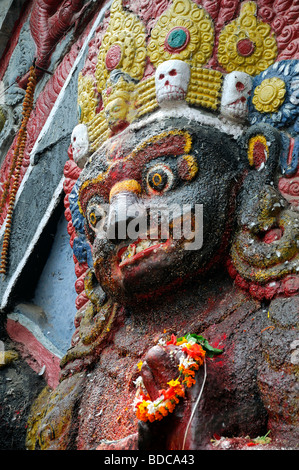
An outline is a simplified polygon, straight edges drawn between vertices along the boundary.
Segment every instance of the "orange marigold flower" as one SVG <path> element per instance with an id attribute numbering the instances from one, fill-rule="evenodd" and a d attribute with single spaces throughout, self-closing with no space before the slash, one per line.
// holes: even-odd
<path id="1" fill-rule="evenodd" d="M 184 375 L 190 376 L 194 377 L 195 375 L 195 371 L 190 369 L 185 369 L 184 371 Z"/>
<path id="2" fill-rule="evenodd" d="M 150 422 L 154 422 L 156 418 L 155 419 L 155 415 L 151 414 L 148 415 L 148 419 Z"/>
<path id="3" fill-rule="evenodd" d="M 165 399 L 165 400 L 170 399 L 172 399 L 175 395 L 175 389 L 172 387 L 171 387 L 166 390 L 162 389 L 160 392 L 160 394 L 164 394 L 163 395 Z"/>
<path id="4" fill-rule="evenodd" d="M 176 403 L 174 401 L 173 404 L 170 400 L 166 402 L 166 405 L 165 405 L 169 413 L 172 413 L 175 408 Z"/>
<path id="5" fill-rule="evenodd" d="M 164 416 L 166 416 L 168 413 L 167 408 L 166 410 L 165 406 L 160 406 L 159 408 L 159 412 Z"/>
<path id="6" fill-rule="evenodd" d="M 201 346 L 199 344 L 195 343 L 194 344 L 182 347 L 182 351 L 186 353 L 191 357 L 197 361 L 198 361 L 202 360 L 205 356 L 205 352 Z"/>
<path id="7" fill-rule="evenodd" d="M 159 413 L 161 412 L 157 411 L 155 413 L 155 419 L 159 421 L 163 419 L 163 415 Z"/>
<path id="8" fill-rule="evenodd" d="M 148 415 L 147 411 L 143 411 L 138 408 L 136 414 L 136 415 L 138 419 L 143 421 L 145 422 L 149 419 L 149 415 Z"/>
<path id="9" fill-rule="evenodd" d="M 193 384 L 197 383 L 196 382 L 192 377 L 188 376 L 184 379 L 183 383 L 186 384 L 186 385 L 189 389 Z"/>
<path id="10" fill-rule="evenodd" d="M 176 397 L 177 401 L 179 401 L 177 397 L 177 396 L 182 397 L 186 396 L 185 395 L 185 392 L 183 387 L 181 385 L 181 387 L 176 389 Z"/>

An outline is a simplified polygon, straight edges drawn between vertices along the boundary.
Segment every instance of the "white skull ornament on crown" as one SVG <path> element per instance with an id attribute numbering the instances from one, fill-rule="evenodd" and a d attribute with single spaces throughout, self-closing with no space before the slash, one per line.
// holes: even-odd
<path id="1" fill-rule="evenodd" d="M 220 112 L 222 116 L 230 120 L 241 121 L 246 120 L 248 113 L 248 105 L 247 101 L 252 89 L 252 77 L 245 72 L 233 71 L 224 78 Z"/>
<path id="2" fill-rule="evenodd" d="M 73 158 L 76 164 L 81 168 L 83 168 L 88 156 L 89 142 L 87 125 L 83 124 L 78 124 L 73 130 L 71 137 L 71 142 L 73 153 Z"/>
<path id="3" fill-rule="evenodd" d="M 190 66 L 186 63 L 180 60 L 168 60 L 159 65 L 156 70 L 155 76 L 156 98 L 159 105 L 174 101 L 180 101 L 186 98 L 190 77 Z"/>

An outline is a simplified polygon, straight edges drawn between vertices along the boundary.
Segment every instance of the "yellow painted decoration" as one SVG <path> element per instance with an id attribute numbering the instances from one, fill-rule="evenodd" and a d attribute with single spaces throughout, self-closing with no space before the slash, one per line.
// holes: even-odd
<path id="1" fill-rule="evenodd" d="M 3 352 L 0 351 L 0 369 L 4 368 L 5 367 L 13 362 L 19 358 L 19 354 L 16 351 L 12 350 L 8 350 Z"/>
<path id="2" fill-rule="evenodd" d="M 141 192 L 141 188 L 139 183 L 135 180 L 131 179 L 132 180 L 124 180 L 117 183 L 111 188 L 110 195 L 110 201 L 116 195 L 121 192 L 125 191 L 130 192 L 137 193 L 137 194 Z"/>
<path id="3" fill-rule="evenodd" d="M 110 10 L 110 19 L 108 27 L 102 41 L 99 51 L 95 75 L 97 82 L 98 90 L 100 93 L 105 89 L 107 80 L 112 69 L 116 68 L 128 74 L 133 78 L 139 80 L 142 78 L 144 72 L 146 56 L 146 41 L 145 28 L 143 24 L 134 14 L 123 11 L 121 0 L 114 0 Z"/>
<path id="4" fill-rule="evenodd" d="M 79 121 L 86 124 L 91 121 L 95 117 L 96 113 L 97 101 L 95 94 L 95 83 L 93 77 L 88 75 L 84 76 L 80 72 L 78 79 L 78 105 L 80 112 Z"/>
<path id="5" fill-rule="evenodd" d="M 155 80 L 155 76 L 153 75 L 144 80 L 140 81 L 136 86 L 136 109 L 137 113 L 136 118 L 138 118 L 149 112 L 151 112 L 158 108 L 158 104 L 156 98 Z"/>
<path id="6" fill-rule="evenodd" d="M 6 117 L 0 105 L 0 132 L 1 132 L 4 126 L 6 121 Z"/>
<path id="7" fill-rule="evenodd" d="M 119 125 L 124 122 L 131 123 L 137 115 L 136 102 L 137 91 L 135 83 L 126 81 L 123 77 L 120 77 L 115 85 L 108 80 L 106 88 L 102 94 L 104 108 L 88 125 L 89 137 L 91 144 L 91 149 L 96 149 L 106 140 L 117 127 Z"/>
<path id="8" fill-rule="evenodd" d="M 95 73 L 95 84 L 92 77 L 85 77 L 79 76 L 78 93 L 78 104 L 81 110 L 81 122 L 87 123 L 91 151 L 96 150 L 103 142 L 107 140 L 118 127 L 124 123 L 131 123 L 137 116 L 136 98 L 138 91 L 136 82 L 142 78 L 146 62 L 146 43 L 145 28 L 142 22 L 133 14 L 123 11 L 121 0 L 114 0 L 110 10 L 110 20 L 99 49 L 98 58 Z M 102 96 L 103 104 L 103 109 L 96 115 L 97 100 L 94 93 L 94 86 Z M 116 68 L 118 75 L 111 79 L 111 75 Z M 145 101 L 139 106 L 145 108 Z"/>
<path id="9" fill-rule="evenodd" d="M 133 118 L 136 114 L 135 107 L 135 84 L 131 82 L 127 82 L 123 77 L 120 77 L 115 85 L 108 80 L 106 89 L 103 93 L 103 101 L 105 113 L 108 125 L 108 127 L 112 129 L 116 125 L 118 121 L 123 120 L 130 122 L 132 122 Z"/>
<path id="10" fill-rule="evenodd" d="M 182 160 L 187 163 L 188 172 L 184 174 L 184 180 L 191 181 L 194 179 L 198 172 L 198 164 L 195 158 L 191 155 L 183 155 L 185 156 L 181 157 Z"/>
<path id="11" fill-rule="evenodd" d="M 206 64 L 212 54 L 214 41 L 214 29 L 212 20 L 206 11 L 201 7 L 189 0 L 173 0 L 173 4 L 160 17 L 151 33 L 151 38 L 148 47 L 148 54 L 152 63 L 156 67 L 161 63 L 167 60 L 174 59 L 182 60 L 193 64 L 202 65 Z M 168 46 L 169 34 L 175 31 L 186 35 L 186 46 L 175 48 L 171 50 Z"/>
<path id="12" fill-rule="evenodd" d="M 156 110 L 158 106 L 156 96 L 155 75 L 143 79 L 147 54 L 155 66 L 168 59 L 179 59 L 188 62 L 191 67 L 191 78 L 186 99 L 187 103 L 216 111 L 220 103 L 223 78 L 221 72 L 215 70 L 202 68 L 202 64 L 206 63 L 212 54 L 214 38 L 213 22 L 204 9 L 190 0 L 174 0 L 170 8 L 162 14 L 152 32 L 148 47 L 146 47 L 145 27 L 134 14 L 124 11 L 121 0 L 114 0 L 111 7 L 109 24 L 102 39 L 95 72 L 95 76 L 80 74 L 78 82 L 78 105 L 80 112 L 80 122 L 87 124 L 90 147 L 90 151 L 95 151 L 108 139 L 114 134 L 141 117 Z M 102 103 L 102 110 L 97 110 L 99 102 L 97 92 L 101 95 Z M 174 53 L 170 53 L 165 47 L 165 41 L 171 45 Z M 157 49 L 157 40 L 160 44 Z M 174 48 L 178 45 L 178 51 Z"/>
<path id="13" fill-rule="evenodd" d="M 261 22 L 256 16 L 256 11 L 257 7 L 255 2 L 247 2 L 242 5 L 240 15 L 238 18 L 227 25 L 222 31 L 219 37 L 218 54 L 218 61 L 228 73 L 235 70 L 245 72 L 253 76 L 257 75 L 274 63 L 277 55 L 277 45 L 275 37 L 269 24 Z"/>
<path id="14" fill-rule="evenodd" d="M 186 101 L 191 106 L 196 106 L 213 111 L 218 111 L 221 100 L 223 75 L 220 71 L 203 67 L 211 57 L 214 45 L 214 29 L 213 22 L 203 7 L 190 0 L 173 0 L 168 9 L 163 12 L 152 30 L 147 47 L 145 27 L 138 17 L 124 8 L 121 0 L 114 0 L 111 7 L 109 24 L 102 38 L 94 77 L 80 74 L 78 86 L 78 104 L 81 111 L 81 121 L 87 125 L 91 152 L 95 151 L 110 137 L 141 117 L 158 109 L 154 75 L 144 78 L 147 54 L 154 67 L 170 59 L 179 59 L 189 64 L 191 72 Z M 275 61 L 277 54 L 277 44 L 270 26 L 257 18 L 257 7 L 254 1 L 243 3 L 239 17 L 224 27 L 219 37 L 218 54 L 219 63 L 228 72 L 235 70 L 244 71 L 253 76 L 264 70 Z M 285 86 L 282 81 L 270 79 L 256 89 L 253 103 L 260 112 L 275 112 L 283 102 L 285 91 Z M 97 91 L 101 96 L 103 107 L 97 111 L 98 103 Z"/>
<path id="15" fill-rule="evenodd" d="M 266 153 L 265 158 L 266 156 L 266 160 L 268 159 L 269 155 L 269 150 L 265 136 L 261 135 L 258 135 L 253 137 L 249 140 L 248 147 L 248 158 L 250 166 L 253 166 L 254 164 L 254 149 L 257 142 L 260 142 L 263 146 Z"/>
<path id="16" fill-rule="evenodd" d="M 102 109 L 88 125 L 89 138 L 91 150 L 96 150 L 103 142 L 109 138 L 111 132 L 110 132 L 106 118 L 105 111 Z"/>
<path id="17" fill-rule="evenodd" d="M 207 69 L 200 67 L 195 66 L 191 68 L 191 79 L 189 85 L 187 94 L 186 101 L 192 105 L 196 105 L 201 106 L 205 108 L 211 108 L 212 110 L 216 110 L 220 104 L 223 79 L 223 76 L 221 72 L 211 69 Z"/>
<path id="18" fill-rule="evenodd" d="M 265 79 L 260 85 L 255 88 L 254 95 L 252 102 L 257 110 L 262 113 L 276 112 L 282 104 L 284 102 L 286 90 L 285 82 L 277 77 L 272 77 L 274 78 Z"/>

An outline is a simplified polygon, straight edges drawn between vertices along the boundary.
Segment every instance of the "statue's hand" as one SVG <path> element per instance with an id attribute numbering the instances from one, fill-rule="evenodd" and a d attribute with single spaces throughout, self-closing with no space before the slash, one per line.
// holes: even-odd
<path id="1" fill-rule="evenodd" d="M 213 348 L 203 337 L 194 334 L 188 335 L 178 341 L 175 337 L 165 345 L 158 345 L 149 350 L 141 369 L 141 377 L 140 390 L 136 405 L 138 409 L 137 415 L 140 419 L 138 444 L 140 449 L 146 450 L 157 449 L 171 449 L 182 450 L 195 448 L 195 431 L 199 426 L 203 427 L 203 423 L 199 422 L 199 405 L 205 383 L 206 373 L 205 354 L 211 357 L 222 352 L 222 350 Z M 146 389 L 145 394 L 142 388 Z"/>
<path id="2" fill-rule="evenodd" d="M 179 361 L 179 356 L 182 354 L 180 348 L 171 344 L 170 345 L 162 346 L 157 345 L 150 349 L 146 356 L 141 369 L 141 375 L 145 387 L 152 401 L 153 400 L 157 399 L 160 394 L 159 392 L 163 389 L 169 388 L 168 387 L 167 383 L 171 380 L 177 379 L 179 375 L 178 365 Z"/>

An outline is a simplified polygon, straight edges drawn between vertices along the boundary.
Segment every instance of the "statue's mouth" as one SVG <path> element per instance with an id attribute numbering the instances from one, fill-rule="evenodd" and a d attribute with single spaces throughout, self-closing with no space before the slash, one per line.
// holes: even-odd
<path id="1" fill-rule="evenodd" d="M 161 102 L 167 100 L 182 100 L 186 97 L 186 92 L 180 87 L 173 85 L 167 85 L 160 89 L 159 92 L 158 101 Z"/>
<path id="2" fill-rule="evenodd" d="M 136 261 L 149 256 L 151 253 L 155 253 L 161 248 L 165 248 L 169 246 L 171 240 L 163 240 L 139 239 L 128 245 L 120 248 L 117 255 L 119 260 L 119 268 L 135 263 Z"/>

